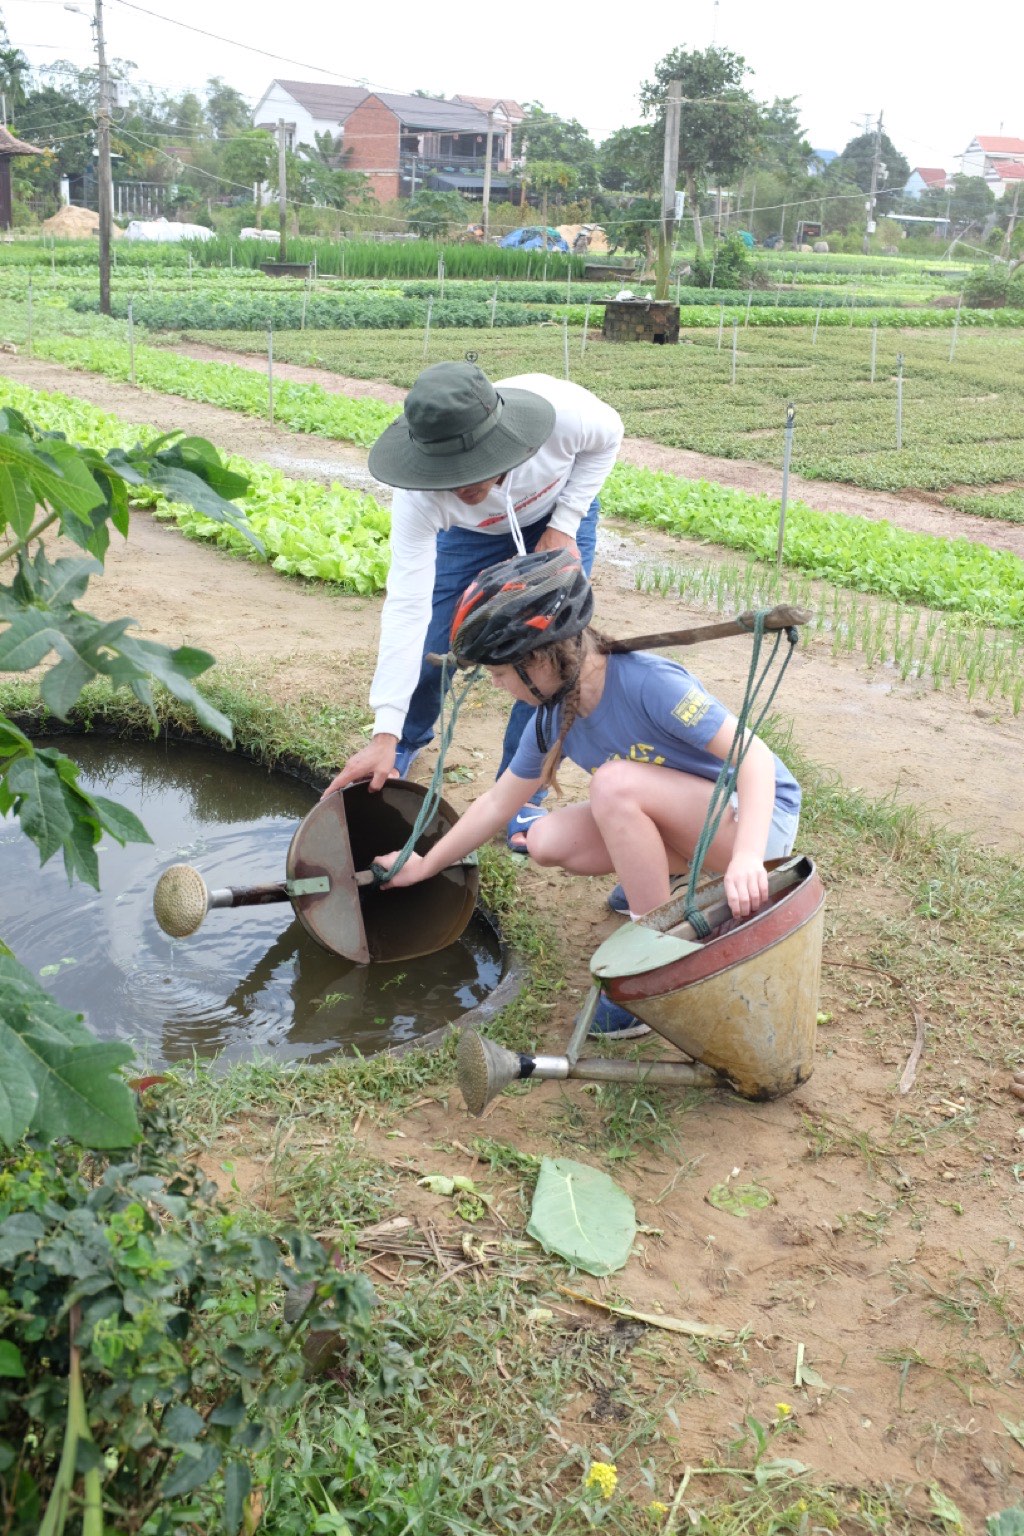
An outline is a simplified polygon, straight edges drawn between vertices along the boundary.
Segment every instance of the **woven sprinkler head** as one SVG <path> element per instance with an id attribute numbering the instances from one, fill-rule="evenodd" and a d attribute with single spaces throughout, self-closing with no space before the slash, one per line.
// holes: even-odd
<path id="1" fill-rule="evenodd" d="M 209 891 L 198 869 L 184 864 L 177 864 L 166 870 L 161 876 L 154 890 L 153 901 L 154 914 L 161 929 L 171 937 L 186 938 L 200 927 L 207 913 L 209 904 Z"/>
<path id="2" fill-rule="evenodd" d="M 460 1035 L 457 1052 L 457 1067 L 458 1085 L 471 1115 L 479 1116 L 494 1097 L 512 1082 L 520 1078 L 523 1065 L 519 1056 L 473 1031 L 465 1031 Z"/>

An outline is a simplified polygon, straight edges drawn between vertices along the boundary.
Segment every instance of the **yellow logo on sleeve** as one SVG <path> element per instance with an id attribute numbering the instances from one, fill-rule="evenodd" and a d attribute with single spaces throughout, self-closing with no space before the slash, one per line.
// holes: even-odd
<path id="1" fill-rule="evenodd" d="M 708 711 L 711 703 L 710 697 L 698 685 L 692 685 L 675 706 L 672 713 L 685 727 L 692 727 L 699 723 Z"/>

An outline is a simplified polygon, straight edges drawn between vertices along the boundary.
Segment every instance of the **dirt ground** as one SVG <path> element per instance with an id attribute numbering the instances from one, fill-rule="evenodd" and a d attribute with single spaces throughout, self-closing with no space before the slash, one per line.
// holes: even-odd
<path id="1" fill-rule="evenodd" d="M 1024 1430 L 1020 1394 L 1024 1339 L 1020 1188 L 1024 1172 L 1024 1136 L 1005 1087 L 1005 1040 L 986 1036 L 983 998 L 964 999 L 949 1016 L 925 1015 L 926 1052 L 910 1093 L 896 1087 L 916 1036 L 913 1001 L 898 998 L 878 965 L 876 948 L 907 900 L 875 857 L 829 892 L 818 1057 L 810 1082 L 777 1104 L 753 1105 L 718 1093 L 679 1107 L 671 1151 L 640 1151 L 615 1169 L 646 1228 L 628 1268 L 609 1282 L 578 1282 L 578 1287 L 648 1312 L 698 1319 L 735 1332 L 733 1341 L 694 1350 L 668 1332 L 658 1338 L 679 1387 L 678 1469 L 722 1451 L 746 1411 L 770 1422 L 780 1401 L 792 1405 L 793 1428 L 772 1447 L 843 1486 L 892 1485 L 926 1511 L 931 1484 L 956 1501 L 974 1531 L 987 1513 L 1024 1500 Z M 796 655 L 778 703 L 802 755 L 873 797 L 888 797 L 1011 857 L 1024 851 L 1024 798 L 1019 794 L 1022 722 L 1000 708 L 889 679 L 812 641 Z M 145 513 L 135 515 L 129 544 L 116 544 L 88 605 L 100 615 L 134 614 L 144 633 L 171 643 L 197 643 L 258 675 L 265 693 L 284 704 L 306 700 L 364 702 L 375 652 L 380 602 L 309 587 L 185 539 Z M 605 1105 L 579 1084 L 503 1097 L 480 1124 L 467 1119 L 457 1090 L 429 1096 L 402 1121 L 401 1153 L 411 1172 L 468 1172 L 489 1187 L 469 1148 L 478 1133 L 526 1150 L 597 1161 L 604 1145 Z M 2 366 L 17 382 L 70 392 L 138 422 L 205 433 L 223 448 L 286 465 L 289 473 L 364 479 L 362 452 L 28 360 L 5 358 Z M 594 584 L 601 628 L 624 635 L 702 619 L 702 611 L 633 590 L 636 561 L 699 552 L 651 531 L 604 526 Z M 574 969 L 541 1035 L 541 1048 L 560 1049 L 587 978 L 586 958 L 616 926 L 603 907 L 604 881 L 573 881 L 527 868 L 522 890 L 555 921 Z M 489 779 L 504 716 L 498 702 L 482 695 L 460 717 L 450 798 L 461 806 Z M 887 516 L 905 525 L 979 537 L 978 521 L 914 502 L 812 483 L 797 490 L 815 505 Z M 777 493 L 773 475 L 752 465 L 715 464 L 631 440 L 624 458 Z M 735 698 L 747 671 L 744 643 L 730 640 L 688 655 L 687 662 L 725 700 Z M 773 1203 L 741 1220 L 706 1203 L 710 1188 L 729 1179 L 766 1185 Z M 617 1431 L 590 1423 L 562 1423 L 561 1434 L 614 1445 Z M 392 1129 L 368 1122 L 362 1136 L 388 1162 L 396 1156 Z M 815 1376 L 798 1388 L 794 1376 L 798 1347 Z M 410 1176 L 408 1214 L 422 1213 L 424 1197 Z M 433 767 L 429 752 L 416 765 L 420 779 Z M 433 1222 L 458 1224 L 439 1207 Z"/>

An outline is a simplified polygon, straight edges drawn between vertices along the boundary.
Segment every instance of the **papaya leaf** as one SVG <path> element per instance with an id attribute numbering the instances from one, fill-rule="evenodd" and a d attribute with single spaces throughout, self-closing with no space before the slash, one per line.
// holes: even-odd
<path id="1" fill-rule="evenodd" d="M 132 1049 L 118 1042 L 97 1043 L 78 1016 L 60 1007 L 14 959 L 0 955 L 0 1040 L 5 1064 L 15 1063 L 15 1071 L 29 1076 L 38 1096 L 28 1128 L 44 1137 L 70 1136 L 91 1147 L 125 1147 L 138 1135 L 133 1095 L 116 1070 L 132 1058 Z M 8 1142 L 7 1127 L 0 1121 L 0 1140 Z"/>
<path id="2" fill-rule="evenodd" d="M 573 1266 L 594 1275 L 606 1275 L 623 1268 L 629 1258 L 636 1231 L 635 1209 L 629 1197 L 609 1176 L 599 1170 L 568 1159 L 546 1159 L 542 1160 L 527 1231 L 548 1252 L 558 1254 Z"/>

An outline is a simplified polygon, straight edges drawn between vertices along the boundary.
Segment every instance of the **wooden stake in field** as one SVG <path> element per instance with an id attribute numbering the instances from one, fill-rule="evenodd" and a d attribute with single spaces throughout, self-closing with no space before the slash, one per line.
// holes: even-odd
<path id="1" fill-rule="evenodd" d="M 903 379 L 904 357 L 902 353 L 897 353 L 896 418 L 896 451 L 902 451 L 903 401 Z"/>
<path id="2" fill-rule="evenodd" d="M 724 304 L 719 304 L 719 321 L 717 342 L 717 346 L 716 350 L 720 351 L 722 347 L 724 324 Z"/>
<path id="3" fill-rule="evenodd" d="M 564 375 L 567 380 L 570 376 L 569 349 L 568 316 L 563 316 L 563 347 Z"/>
<path id="4" fill-rule="evenodd" d="M 791 403 L 787 405 L 786 412 L 782 482 L 776 562 L 777 571 L 781 572 L 783 553 L 785 520 L 788 500 L 788 487 L 795 422 L 795 405 Z"/>
<path id="5" fill-rule="evenodd" d="M 26 352 L 30 358 L 33 353 L 33 281 L 29 276 L 27 294 L 26 335 Z"/>
<path id="6" fill-rule="evenodd" d="M 731 384 L 735 386 L 737 371 L 738 343 L 738 334 L 739 324 L 738 319 L 734 319 L 733 324 L 732 350 L 731 369 Z"/>
<path id="7" fill-rule="evenodd" d="M 496 281 L 493 295 L 490 302 L 490 328 L 494 328 L 495 322 L 496 308 L 498 300 L 498 284 Z"/>
<path id="8" fill-rule="evenodd" d="M 307 283 L 304 288 L 303 293 L 301 314 L 300 323 L 300 330 L 304 331 L 306 322 L 306 317 L 309 294 L 309 282 L 307 278 Z"/>
<path id="9" fill-rule="evenodd" d="M 877 347 L 878 333 L 878 324 L 877 320 L 872 320 L 872 327 L 871 358 L 870 375 L 870 381 L 873 385 L 876 380 Z"/>
<path id="10" fill-rule="evenodd" d="M 426 359 L 428 354 L 430 329 L 433 303 L 433 296 L 427 298 L 427 308 L 424 333 L 423 358 Z"/>
<path id="11" fill-rule="evenodd" d="M 581 359 L 585 354 L 588 336 L 589 320 L 591 301 L 588 299 L 585 306 L 585 312 L 583 330 L 581 342 Z"/>
<path id="12" fill-rule="evenodd" d="M 953 331 L 948 361 L 951 365 L 954 359 L 956 349 L 959 323 L 963 298 L 963 290 L 961 290 L 956 309 L 954 319 Z"/>
<path id="13" fill-rule="evenodd" d="M 744 329 L 748 328 L 749 324 L 749 320 L 752 298 L 752 289 L 748 289 L 745 312 L 744 323 Z"/>
<path id="14" fill-rule="evenodd" d="M 272 328 L 268 328 L 267 335 L 267 370 L 268 392 L 268 421 L 272 426 L 274 422 L 273 372 L 273 337 Z"/>
<path id="15" fill-rule="evenodd" d="M 136 383 L 135 354 L 133 308 L 133 301 L 129 299 L 127 314 L 130 384 L 134 387 Z"/>
<path id="16" fill-rule="evenodd" d="M 439 300 L 443 301 L 444 295 L 445 267 L 445 263 L 443 254 L 441 254 L 438 259 Z"/>
<path id="17" fill-rule="evenodd" d="M 822 299 L 817 307 L 812 337 L 812 345 L 816 346 L 823 304 Z"/>

